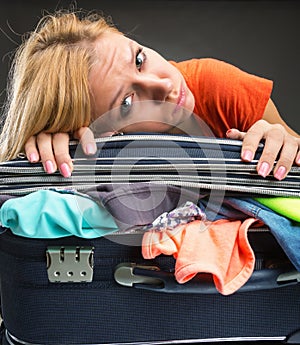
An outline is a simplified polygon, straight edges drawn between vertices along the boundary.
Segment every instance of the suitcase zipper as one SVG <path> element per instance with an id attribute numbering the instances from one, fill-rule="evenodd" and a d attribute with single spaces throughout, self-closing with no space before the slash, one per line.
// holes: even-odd
<path id="1" fill-rule="evenodd" d="M 121 135 L 108 137 L 97 138 L 95 143 L 103 143 L 111 141 L 131 141 L 135 140 L 150 141 L 179 141 L 183 142 L 200 143 L 198 144 L 204 143 L 209 144 L 213 143 L 221 145 L 221 144 L 232 145 L 238 147 L 242 147 L 242 141 L 224 138 L 218 138 L 190 136 L 179 135 L 165 134 L 125 134 Z M 71 141 L 70 144 L 76 145 L 78 143 L 75 141 Z M 259 147 L 264 147 L 260 142 Z"/>
<path id="2" fill-rule="evenodd" d="M 127 234 L 132 235 L 142 236 L 145 232 L 145 227 L 141 226 L 137 227 L 133 227 L 124 231 L 116 231 L 104 237 L 108 238 L 112 238 L 116 236 L 123 236 Z M 251 227 L 253 228 L 249 228 L 248 233 L 268 233 L 270 232 L 269 228 L 265 227 L 257 227 L 259 228 Z"/>
<path id="3" fill-rule="evenodd" d="M 212 167 L 208 162 L 206 165 L 194 163 L 198 161 L 209 160 L 209 158 L 189 158 L 194 162 L 191 164 L 180 164 L 175 168 L 166 164 L 155 164 L 151 166 L 147 164 L 133 165 L 121 165 L 115 162 L 121 161 L 133 160 L 136 158 L 111 158 L 105 159 L 113 161 L 113 165 L 108 165 L 102 166 L 93 163 L 92 170 L 90 165 L 75 165 L 74 173 L 71 179 L 67 180 L 59 175 L 59 173 L 49 176 L 45 174 L 41 166 L 37 167 L 15 167 L 11 162 L 0 164 L 1 169 L 4 173 L 12 175 L 0 179 L 2 186 L 1 194 L 6 194 L 21 195 L 42 189 L 73 190 L 84 191 L 90 188 L 95 188 L 97 183 L 110 183 L 147 182 L 167 184 L 171 184 L 188 188 L 202 188 L 210 190 L 235 192 L 279 196 L 300 196 L 298 179 L 295 176 L 296 182 L 282 181 L 274 181 L 262 179 L 254 180 L 250 183 L 246 177 L 229 177 L 225 175 L 231 171 L 250 174 L 256 171 L 255 164 L 233 164 L 238 160 L 234 159 L 226 159 L 231 164 L 214 164 L 215 171 L 225 172 L 223 176 L 201 177 L 201 180 L 196 174 L 198 169 L 202 171 L 210 171 Z M 242 142 L 237 140 L 202 137 L 192 137 L 176 135 L 134 134 L 130 135 L 122 135 L 95 139 L 98 144 L 110 142 L 142 140 L 143 141 L 170 141 L 174 142 L 178 141 L 202 144 L 229 144 L 236 147 L 241 147 Z M 95 174 L 107 171 L 111 172 L 113 166 L 113 171 L 140 171 L 142 174 L 136 175 L 121 174 L 95 175 Z M 18 186 L 22 183 L 36 183 L 35 187 L 30 186 L 26 187 L 15 188 L 6 186 L 15 184 L 17 179 Z M 148 169 L 167 173 L 158 176 L 152 175 L 145 175 Z M 34 174 L 36 173 L 44 174 L 46 175 L 38 177 L 32 176 L 14 178 L 19 174 Z M 94 176 L 84 176 L 85 183 L 81 183 L 82 177 L 75 174 L 81 174 L 85 171 Z M 181 171 L 190 171 L 195 172 L 195 176 L 191 176 L 180 174 Z M 169 174 L 172 169 L 179 173 L 178 178 L 175 176 L 170 179 Z M 161 159 L 175 161 L 180 160 L 180 158 L 173 157 L 167 158 L 166 157 Z M 226 158 L 215 157 L 213 161 L 223 160 Z M 84 160 L 80 158 L 75 158 L 74 162 L 78 161 L 79 163 Z M 75 145 L 78 143 L 72 140 L 71 145 Z M 290 172 L 296 171 L 294 166 Z M 154 160 L 150 157 L 144 160 Z M 99 162 L 104 159 L 98 158 Z M 261 143 L 259 147 L 264 147 Z M 274 189 L 278 186 L 280 189 Z"/>
<path id="4" fill-rule="evenodd" d="M 180 181 L 172 180 L 147 181 L 149 183 L 161 184 L 166 185 L 171 185 L 193 189 L 200 189 L 216 191 L 223 192 L 233 192 L 244 193 L 247 195 L 259 195 L 300 197 L 300 191 L 295 189 L 291 189 L 283 190 L 285 189 L 277 190 L 272 188 L 268 189 L 264 186 L 259 187 L 243 186 L 226 185 L 226 187 L 207 183 L 193 182 Z M 29 187 L 13 188 L 1 190 L 1 194 L 6 195 L 14 195 L 19 196 L 31 193 L 40 190 L 47 190 L 68 191 L 66 190 L 85 192 L 92 189 L 96 189 L 98 184 L 97 183 L 85 184 L 80 184 L 65 186 L 57 185 Z M 108 181 L 107 179 L 102 181 L 104 183 L 111 182 L 117 184 L 128 183 L 127 179 L 119 180 L 111 179 Z M 133 179 L 131 181 L 138 182 L 145 182 L 145 181 L 139 178 Z M 99 179 L 99 184 L 101 181 Z"/>
<path id="5" fill-rule="evenodd" d="M 230 337 L 220 338 L 216 338 L 194 339 L 181 340 L 159 341 L 135 342 L 112 343 L 106 344 L 101 343 L 85 344 L 76 344 L 79 345 L 144 345 L 146 344 L 151 345 L 155 345 L 186 344 L 215 343 L 217 344 L 221 342 L 225 342 L 250 341 L 284 341 L 286 338 L 286 336 L 262 337 L 236 337 L 228 338 Z M 9 345 L 46 345 L 44 344 L 39 344 L 30 342 L 26 342 L 21 340 L 14 336 L 7 330 L 5 330 L 5 337 Z M 61 345 L 60 343 L 56 345 Z"/>

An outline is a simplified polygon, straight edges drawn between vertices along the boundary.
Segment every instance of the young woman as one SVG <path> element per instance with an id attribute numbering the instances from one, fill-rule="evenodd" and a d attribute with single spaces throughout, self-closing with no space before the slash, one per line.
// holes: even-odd
<path id="1" fill-rule="evenodd" d="M 261 139 L 265 139 L 265 147 L 257 166 L 258 173 L 265 177 L 273 170 L 274 176 L 280 180 L 284 178 L 294 163 L 300 165 L 300 138 L 281 118 L 271 98 L 272 81 L 249 74 L 227 63 L 212 59 L 195 59 L 178 63 L 166 60 L 154 50 L 144 47 L 124 35 L 102 17 L 96 14 L 85 16 L 81 13 L 60 12 L 43 18 L 17 51 L 10 76 L 7 102 L 4 115 L 5 121 L 0 140 L 0 157 L 2 161 L 11 159 L 24 150 L 30 162 L 42 160 L 46 172 L 52 173 L 59 169 L 63 176 L 70 177 L 72 170 L 72 162 L 68 152 L 69 137 L 80 139 L 84 150 L 88 155 L 95 152 L 94 134 L 88 126 L 97 121 L 97 131 L 108 132 L 121 131 L 126 132 L 143 131 L 178 132 L 187 123 L 189 128 L 202 130 L 199 122 L 204 121 L 215 136 L 243 139 L 241 158 L 246 161 L 251 161 Z M 151 109 L 142 106 L 151 102 Z M 166 111 L 166 105 L 170 106 L 170 111 Z"/>

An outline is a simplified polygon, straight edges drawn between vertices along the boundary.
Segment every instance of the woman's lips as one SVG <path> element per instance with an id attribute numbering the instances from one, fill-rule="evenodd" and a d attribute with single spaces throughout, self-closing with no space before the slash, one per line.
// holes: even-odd
<path id="1" fill-rule="evenodd" d="M 177 101 L 175 109 L 174 108 L 173 114 L 174 114 L 184 105 L 186 98 L 186 92 L 183 86 L 181 86 L 179 95 Z"/>

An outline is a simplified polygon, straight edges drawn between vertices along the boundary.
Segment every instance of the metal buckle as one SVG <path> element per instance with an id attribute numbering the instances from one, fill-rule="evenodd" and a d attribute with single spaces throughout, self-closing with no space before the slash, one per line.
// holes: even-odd
<path id="1" fill-rule="evenodd" d="M 63 247 L 56 246 L 48 247 L 46 252 L 47 262 L 47 268 L 48 278 L 50 282 L 55 283 L 67 283 L 69 282 L 74 283 L 91 282 L 93 278 L 93 247 L 61 246 Z"/>

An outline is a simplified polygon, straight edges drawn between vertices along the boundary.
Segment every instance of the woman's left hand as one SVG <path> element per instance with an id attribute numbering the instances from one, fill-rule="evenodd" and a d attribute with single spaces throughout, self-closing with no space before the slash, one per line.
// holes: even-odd
<path id="1" fill-rule="evenodd" d="M 251 126 L 247 132 L 242 132 L 237 129 L 231 129 L 227 131 L 226 136 L 231 139 L 236 139 L 243 140 L 241 155 L 242 160 L 250 162 L 252 160 L 260 142 L 263 138 L 265 141 L 264 148 L 258 163 L 257 168 L 258 174 L 264 177 L 270 174 L 272 170 L 275 178 L 279 180 L 284 179 L 294 163 L 295 164 L 300 165 L 300 138 L 289 133 L 282 124 L 271 124 L 264 120 L 259 120 Z"/>

